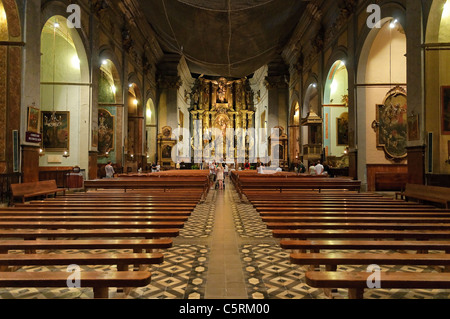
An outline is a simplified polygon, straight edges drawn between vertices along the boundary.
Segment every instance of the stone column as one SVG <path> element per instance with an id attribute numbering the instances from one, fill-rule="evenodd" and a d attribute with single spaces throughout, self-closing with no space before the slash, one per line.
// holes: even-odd
<path id="1" fill-rule="evenodd" d="M 90 129 L 90 140 L 88 162 L 88 173 L 87 175 L 89 179 L 96 179 L 98 176 L 98 169 L 97 165 L 98 161 L 98 87 L 100 72 L 99 49 L 99 34 L 100 24 L 99 19 L 91 10 L 90 19 L 90 30 L 89 34 L 90 38 L 90 50 L 91 54 L 90 58 L 91 76 L 91 83 L 92 83 L 90 95 L 91 95 L 90 112 L 91 116 Z"/>
<path id="2" fill-rule="evenodd" d="M 178 74 L 178 66 L 181 56 L 174 54 L 166 56 L 158 66 L 159 78 L 158 82 L 159 96 L 160 96 L 158 108 L 161 115 L 161 111 L 164 110 L 165 112 L 164 116 L 159 117 L 160 122 L 159 127 L 170 126 L 174 130 L 178 128 L 178 107 L 177 103 L 178 99 L 178 90 L 182 84 L 181 79 Z"/>
<path id="3" fill-rule="evenodd" d="M 425 92 L 424 77 L 424 53 L 421 46 L 423 37 L 423 14 L 421 1 L 417 0 L 407 1 L 406 18 L 409 23 L 406 23 L 407 45 L 407 74 L 408 92 L 407 96 L 408 116 L 413 115 L 419 115 L 419 130 L 420 136 L 418 140 L 414 141 L 408 141 L 407 146 L 408 170 L 408 183 L 425 184 L 425 152 L 426 148 L 425 144 L 426 136 L 424 118 L 425 120 L 424 96 Z"/>
<path id="4" fill-rule="evenodd" d="M 348 111 L 349 117 L 348 121 L 349 151 L 349 176 L 358 179 L 357 161 L 358 153 L 355 141 L 356 141 L 357 124 L 356 111 L 356 91 L 355 84 L 357 80 L 356 78 L 357 62 L 354 54 L 348 54 L 346 65 L 348 73 Z M 348 52 L 356 52 L 357 31 L 356 26 L 356 22 L 352 23 L 348 23 L 348 35 L 347 39 L 348 43 Z M 355 21 L 358 17 L 354 14 L 348 21 Z"/>
<path id="5" fill-rule="evenodd" d="M 285 130 L 287 129 L 289 112 L 289 83 L 288 85 L 289 71 L 288 66 L 284 63 L 280 56 L 279 58 L 268 64 L 268 75 L 265 80 L 265 84 L 268 91 L 268 132 L 269 136 L 272 129 L 278 126 L 282 126 Z"/>
<path id="6" fill-rule="evenodd" d="M 18 93 L 18 99 L 21 95 L 20 108 L 15 112 L 11 112 L 10 116 L 17 116 L 16 120 L 20 121 L 20 128 L 22 164 L 23 182 L 33 182 L 39 180 L 39 144 L 26 142 L 25 137 L 27 129 L 27 107 L 33 105 L 40 109 L 40 76 L 41 54 L 41 45 L 40 41 L 41 37 L 41 0 L 26 1 L 25 11 L 26 19 L 23 25 L 24 31 L 23 41 L 27 43 L 22 49 L 22 71 L 16 69 L 14 77 L 20 81 L 21 75 L 21 85 L 17 83 L 13 86 L 15 90 L 21 90 Z M 18 112 L 22 113 L 19 116 Z"/>

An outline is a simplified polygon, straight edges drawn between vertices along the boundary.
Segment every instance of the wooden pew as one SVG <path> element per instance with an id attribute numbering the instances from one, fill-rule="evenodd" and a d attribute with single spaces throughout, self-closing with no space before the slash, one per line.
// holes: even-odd
<path id="1" fill-rule="evenodd" d="M 47 196 L 51 194 L 57 195 L 57 193 L 62 192 L 65 194 L 65 188 L 58 188 L 55 180 L 50 180 L 46 181 L 32 182 L 16 184 L 11 184 L 12 196 L 13 202 L 16 198 L 20 198 L 23 204 L 27 198 L 42 196 Z"/>
<path id="2" fill-rule="evenodd" d="M 174 208 L 186 210 L 194 210 L 197 204 L 186 204 L 180 203 L 182 204 L 166 203 L 155 203 L 147 204 L 116 202 L 112 202 L 107 204 L 109 208 L 116 207 L 120 208 L 137 207 L 141 207 L 143 208 L 148 207 L 156 209 L 161 208 Z M 98 205 L 82 202 L 84 201 L 78 202 L 69 202 L 65 203 L 53 202 L 35 202 L 33 201 L 28 204 L 20 204 L 15 207 L 22 207 L 27 205 L 35 207 L 86 207 L 101 206 L 103 205 Z"/>
<path id="3" fill-rule="evenodd" d="M 116 265 L 118 271 L 128 271 L 130 265 L 138 265 L 161 264 L 164 260 L 164 255 L 161 253 L 113 253 L 89 254 L 85 253 L 65 254 L 54 254 L 39 253 L 35 254 L 0 254 L 0 267 L 35 266 L 68 266 L 73 264 L 81 266 L 84 265 Z"/>
<path id="4" fill-rule="evenodd" d="M 348 295 L 350 299 L 363 299 L 364 290 L 368 288 L 367 282 L 368 278 L 371 273 L 365 272 L 322 272 L 308 271 L 305 276 L 307 284 L 312 287 L 323 288 L 348 288 Z M 450 273 L 429 273 L 407 272 L 380 272 L 380 279 L 382 289 L 413 289 L 417 288 L 422 289 L 450 289 Z"/>
<path id="5" fill-rule="evenodd" d="M 450 239 L 450 230 L 325 230 L 321 229 L 313 230 L 308 229 L 302 230 L 276 229 L 272 232 L 273 237 L 281 239 L 280 242 L 280 246 L 285 249 L 301 249 L 301 247 L 296 244 L 302 245 L 304 243 L 300 240 L 315 239 L 364 239 L 379 240 L 384 239 L 407 240 L 423 240 Z"/>
<path id="6" fill-rule="evenodd" d="M 343 211 L 331 211 L 309 211 L 291 212 L 287 211 L 275 212 L 260 212 L 259 215 L 263 218 L 268 218 L 272 217 L 277 218 L 281 218 L 285 217 L 288 219 L 291 217 L 295 218 L 296 217 L 310 216 L 317 217 L 397 217 L 446 217 L 450 216 L 450 211 L 431 210 L 427 211 L 384 211 L 366 212 L 362 210 L 357 212 L 353 211 L 349 212 Z M 1 211 L 0 214 L 1 217 Z"/>
<path id="7" fill-rule="evenodd" d="M 308 222 L 298 223 L 274 223 L 267 223 L 267 228 L 270 229 L 368 229 L 413 230 L 441 230 L 450 229 L 450 223 L 429 223 L 425 222 L 421 223 L 398 223 L 390 222 L 380 223 L 376 222 L 358 223 L 354 223 L 336 222 L 332 223 L 324 222 L 314 222 L 306 223 Z M 1 228 L 1 222 L 0 225 Z"/>
<path id="8" fill-rule="evenodd" d="M 59 205 L 39 205 L 19 204 L 15 207 L 5 208 L 0 208 L 0 211 L 4 211 L 8 210 L 12 211 L 16 210 L 19 211 L 23 211 L 27 210 L 32 211 L 42 210 L 51 211 L 88 211 L 97 210 L 95 211 L 121 212 L 125 211 L 132 212 L 163 212 L 165 211 L 170 212 L 177 211 L 188 212 L 192 212 L 193 209 L 189 209 L 185 207 L 181 206 L 163 206 L 155 207 L 150 205 L 148 206 L 137 205 L 131 206 L 122 205 L 109 207 L 104 205 L 100 206 L 92 205 L 81 206 L 77 205 L 73 206 L 69 205 L 57 206 Z"/>
<path id="9" fill-rule="evenodd" d="M 151 281 L 151 273 L 148 271 L 134 271 L 104 272 L 93 271 L 89 272 L 80 272 L 80 281 L 83 287 L 93 287 L 94 299 L 104 298 L 108 298 L 108 291 L 110 287 L 140 287 L 147 286 Z M 67 287 L 68 272 L 46 272 L 9 272 L 3 273 L 0 277 L 0 288 L 34 287 L 39 288 L 46 287 Z"/>
<path id="10" fill-rule="evenodd" d="M 16 229 L 0 229 L 0 238 L 5 239 L 19 238 L 27 240 L 34 240 L 38 238 L 49 238 L 53 239 L 58 238 L 91 238 L 114 239 L 121 238 L 132 239 L 141 238 L 148 239 L 177 237 L 179 234 L 179 228 L 150 228 L 148 229 L 72 229 L 58 229 L 54 230 L 48 229 L 26 229 L 22 230 Z"/>
<path id="11" fill-rule="evenodd" d="M 167 215 L 159 216 L 131 216 L 133 215 L 125 216 L 88 216 L 58 215 L 35 216 L 31 215 L 19 216 L 0 216 L 0 222 L 19 222 L 23 221 L 36 222 L 103 222 L 164 222 L 168 221 L 185 222 L 188 220 L 188 216 L 165 216 Z"/>
<path id="12" fill-rule="evenodd" d="M 346 216 L 342 217 L 332 216 L 299 216 L 291 217 L 293 216 L 274 217 L 270 216 L 268 217 L 262 217 L 262 221 L 271 225 L 285 223 L 285 224 L 296 223 L 319 223 L 323 222 L 332 223 L 403 223 L 407 224 L 418 223 L 450 223 L 450 216 L 438 217 L 413 217 L 391 216 L 384 217 L 376 216 L 362 216 L 354 217 Z"/>
<path id="13" fill-rule="evenodd" d="M 205 197 L 209 190 L 209 179 L 204 177 L 198 178 L 173 178 L 169 177 L 167 178 L 122 178 L 106 179 L 85 181 L 84 184 L 85 189 L 121 189 L 125 191 L 132 189 L 134 190 L 139 189 L 154 189 L 161 190 L 165 192 L 172 189 L 201 189 L 204 197 Z"/>
<path id="14" fill-rule="evenodd" d="M 388 254 L 384 253 L 363 253 L 360 252 L 356 253 L 290 253 L 290 261 L 292 264 L 303 265 L 325 265 L 326 271 L 336 271 L 339 265 L 370 265 L 374 264 L 379 265 L 397 265 L 420 266 L 444 266 L 444 271 L 448 272 L 450 264 L 450 254 L 437 253 L 429 254 L 397 253 L 392 253 Z"/>
<path id="15" fill-rule="evenodd" d="M 282 179 L 268 178 L 267 180 L 259 179 L 239 179 L 239 190 L 240 188 L 244 194 L 247 189 L 256 190 L 254 189 L 267 190 L 267 189 L 278 190 L 281 194 L 284 190 L 291 189 L 297 190 L 302 189 L 316 189 L 320 192 L 325 189 L 344 189 L 354 191 L 359 191 L 361 186 L 361 182 L 347 179 L 339 180 L 341 179 L 319 179 L 315 180 L 303 179 L 299 180 L 293 179 Z"/>
<path id="16" fill-rule="evenodd" d="M 404 198 L 407 200 L 411 198 L 421 201 L 425 201 L 443 204 L 448 210 L 450 202 L 450 188 L 434 186 L 423 185 L 419 184 L 406 184 L 404 192 L 396 193 L 396 198 L 401 197 L 402 199 Z"/>
<path id="17" fill-rule="evenodd" d="M 158 222 L 110 222 L 66 222 L 62 221 L 58 222 L 53 221 L 43 222 L 8 222 L 0 222 L 0 229 L 97 229 L 101 228 L 108 229 L 132 228 L 136 229 L 141 228 L 184 228 L 184 222 L 174 222 L 170 221 L 168 222 L 164 221 Z"/>
<path id="18" fill-rule="evenodd" d="M 395 209 L 391 207 L 380 207 L 373 205 L 374 206 L 361 208 L 362 207 L 263 207 L 256 209 L 260 214 L 264 212 L 276 213 L 281 212 L 301 213 L 302 212 L 361 212 L 365 211 L 369 213 L 374 212 L 391 212 L 395 210 L 395 212 L 429 212 L 431 209 L 429 207 L 421 206 L 395 207 Z M 449 210 L 442 211 L 437 209 L 436 212 L 444 212 Z"/>
<path id="19" fill-rule="evenodd" d="M 15 240 L 0 240 L 0 254 L 6 254 L 12 250 L 49 250 L 72 249 L 84 250 L 99 249 L 119 250 L 122 249 L 132 249 L 136 252 L 142 252 L 142 250 L 167 249 L 172 247 L 173 243 L 173 239 L 87 239 L 79 240 L 81 239 L 41 240 Z"/>
<path id="20" fill-rule="evenodd" d="M 114 210 L 110 211 L 94 210 L 95 208 L 93 206 L 92 210 L 80 210 L 62 209 L 58 210 L 54 209 L 30 210 L 0 210 L 0 217 L 11 216 L 99 216 L 121 216 L 123 217 L 128 216 L 132 217 L 134 216 L 138 217 L 151 216 L 177 216 L 187 218 L 193 213 L 190 211 L 142 211 Z"/>
<path id="21" fill-rule="evenodd" d="M 290 244 L 287 241 L 283 246 L 284 249 L 293 249 L 305 251 L 318 252 L 321 250 L 399 250 L 426 251 L 430 250 L 443 251 L 448 254 L 450 251 L 450 242 L 445 240 L 420 240 L 414 241 L 384 240 L 305 240 L 297 240 Z"/>

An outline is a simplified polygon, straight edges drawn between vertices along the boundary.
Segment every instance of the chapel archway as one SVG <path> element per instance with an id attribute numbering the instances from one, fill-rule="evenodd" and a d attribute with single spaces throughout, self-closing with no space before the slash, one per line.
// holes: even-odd
<path id="1" fill-rule="evenodd" d="M 46 21 L 41 32 L 41 117 L 42 149 L 40 160 L 40 167 L 68 167 L 79 166 L 83 169 L 88 169 L 89 142 L 90 138 L 89 134 L 90 104 L 89 98 L 90 90 L 88 85 L 89 81 L 89 68 L 86 53 L 81 38 L 76 29 L 68 27 L 66 17 L 55 15 Z"/>
<path id="2" fill-rule="evenodd" d="M 300 157 L 300 126 L 301 110 L 298 101 L 295 101 L 292 106 L 290 114 L 289 129 L 289 159 L 291 164 L 298 164 Z"/>
<path id="3" fill-rule="evenodd" d="M 146 110 L 145 114 L 146 120 L 146 156 L 148 164 L 156 163 L 157 159 L 157 114 L 154 102 L 152 98 L 148 98 L 146 105 Z"/>
<path id="4" fill-rule="evenodd" d="M 122 159 L 122 145 L 123 101 L 122 84 L 120 80 L 120 75 L 115 64 L 111 59 L 102 56 L 100 68 L 98 91 L 98 164 L 103 165 L 110 161 L 115 164 L 120 166 Z M 105 53 L 103 55 L 109 55 Z"/>
<path id="5" fill-rule="evenodd" d="M 322 107 L 323 121 L 323 144 L 325 160 L 333 167 L 337 167 L 341 168 L 348 167 L 348 138 L 348 72 L 344 60 L 337 60 L 332 66 L 329 71 L 325 82 L 324 91 L 324 98 Z"/>
<path id="6" fill-rule="evenodd" d="M 145 126 L 144 117 L 144 107 L 143 107 L 141 91 L 136 81 L 130 82 L 126 98 L 127 109 L 128 111 L 127 118 L 128 116 L 127 127 L 127 151 L 126 162 L 127 170 L 137 171 L 140 167 L 141 169 L 146 159 L 146 155 L 144 155 L 144 124 Z"/>
<path id="7" fill-rule="evenodd" d="M 303 106 L 301 110 L 301 134 L 303 162 L 306 166 L 321 159 L 322 155 L 322 122 L 320 104 L 320 96 L 317 82 L 314 81 L 308 85 L 305 94 Z"/>
<path id="8" fill-rule="evenodd" d="M 407 127 L 406 82 L 407 84 L 406 35 L 402 23 L 403 17 L 387 17 L 382 20 L 380 29 L 375 28 L 368 34 L 361 51 L 358 64 L 356 95 L 357 95 L 357 112 L 358 178 L 362 181 L 363 189 L 366 185 L 368 191 L 375 191 L 375 175 L 377 171 L 407 173 L 407 167 L 406 161 Z"/>
<path id="9" fill-rule="evenodd" d="M 450 153 L 450 77 L 448 71 L 448 66 L 450 62 L 450 54 L 448 42 L 450 44 L 450 1 L 444 0 L 434 0 L 431 7 L 426 31 L 425 70 L 425 117 L 424 130 L 428 134 L 424 137 L 420 137 L 426 141 L 427 147 L 425 168 L 426 173 L 435 175 L 446 174 L 450 174 L 450 167 L 449 163 Z"/>

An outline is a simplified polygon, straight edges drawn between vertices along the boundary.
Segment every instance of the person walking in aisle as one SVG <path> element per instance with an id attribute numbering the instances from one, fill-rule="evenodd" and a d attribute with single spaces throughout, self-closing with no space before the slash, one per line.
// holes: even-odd
<path id="1" fill-rule="evenodd" d="M 222 164 L 219 164 L 217 168 L 217 173 L 216 171 L 217 177 L 217 179 L 219 183 L 219 190 L 223 190 L 224 172 L 224 166 L 223 168 Z"/>

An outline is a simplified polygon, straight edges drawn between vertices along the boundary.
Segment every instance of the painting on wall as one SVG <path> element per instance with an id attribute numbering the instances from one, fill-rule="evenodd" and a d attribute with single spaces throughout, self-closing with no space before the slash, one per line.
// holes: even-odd
<path id="1" fill-rule="evenodd" d="M 349 144 L 348 123 L 348 112 L 341 114 L 339 118 L 335 119 L 337 120 L 337 145 L 340 146 L 348 146 Z"/>
<path id="2" fill-rule="evenodd" d="M 442 124 L 441 122 L 442 130 L 442 134 L 445 135 L 450 135 L 450 86 L 443 86 L 441 90 L 442 90 L 441 95 L 442 110 L 441 112 Z"/>
<path id="3" fill-rule="evenodd" d="M 377 119 L 371 126 L 376 129 L 377 137 L 377 147 L 382 148 L 385 153 L 387 158 L 395 160 L 404 159 L 407 154 L 406 148 L 407 144 L 407 98 L 406 91 L 400 87 L 396 87 L 388 92 L 383 104 L 377 106 Z"/>
<path id="4" fill-rule="evenodd" d="M 419 117 L 417 113 L 416 115 L 412 115 L 408 117 L 408 141 L 415 141 L 420 139 L 419 126 Z"/>
<path id="5" fill-rule="evenodd" d="M 114 150 L 115 140 L 114 121 L 114 117 L 108 110 L 104 109 L 98 109 L 98 121 L 99 119 L 98 128 L 98 148 L 99 156 L 102 157 L 107 156 L 110 152 Z"/>
<path id="6" fill-rule="evenodd" d="M 27 127 L 27 131 L 30 132 L 35 133 L 39 133 L 39 127 L 40 113 L 40 109 L 39 109 L 35 107 L 28 107 L 28 112 Z"/>
<path id="7" fill-rule="evenodd" d="M 42 111 L 41 123 L 42 131 L 42 138 L 43 148 L 47 151 L 53 151 L 57 152 L 62 151 L 69 150 L 70 122 L 70 112 L 66 111 Z"/>
<path id="8" fill-rule="evenodd" d="M 172 147 L 169 145 L 165 145 L 162 149 L 162 158 L 165 159 L 171 159 L 172 155 Z"/>

